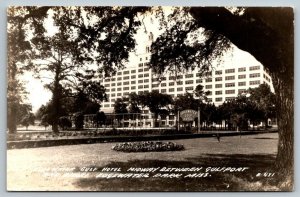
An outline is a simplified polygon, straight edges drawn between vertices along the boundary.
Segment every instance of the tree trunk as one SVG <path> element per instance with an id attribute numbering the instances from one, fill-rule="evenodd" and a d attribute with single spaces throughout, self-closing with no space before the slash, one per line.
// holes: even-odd
<path id="1" fill-rule="evenodd" d="M 278 123 L 278 133 L 279 137 L 278 146 L 277 158 L 276 159 L 275 168 L 278 173 L 278 177 L 283 177 L 279 180 L 281 189 L 289 191 L 293 189 L 294 180 L 294 114 L 293 83 L 291 80 L 282 80 L 274 77 L 275 78 L 274 83 L 274 87 L 276 91 L 276 99 L 278 111 L 277 115 Z"/>
<path id="2" fill-rule="evenodd" d="M 60 66 L 57 66 L 56 69 L 54 82 L 53 93 L 52 101 L 53 101 L 52 118 L 53 120 L 52 125 L 52 129 L 54 133 L 58 133 L 59 131 L 58 127 L 59 117 L 60 99 L 59 81 Z"/>
<path id="3" fill-rule="evenodd" d="M 15 102 L 11 103 L 11 104 L 9 108 L 11 109 L 8 109 L 8 130 L 10 134 L 16 133 L 17 131 L 17 113 L 18 113 L 17 111 L 18 107 L 17 109 L 17 104 L 18 103 Z"/>

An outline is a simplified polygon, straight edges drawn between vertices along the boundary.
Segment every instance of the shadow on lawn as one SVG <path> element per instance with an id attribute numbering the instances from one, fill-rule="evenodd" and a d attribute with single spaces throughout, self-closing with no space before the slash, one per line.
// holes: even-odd
<path id="1" fill-rule="evenodd" d="M 104 178 L 99 178 L 79 179 L 75 184 L 79 190 L 86 191 L 275 191 L 279 189 L 276 186 L 276 176 L 272 177 L 257 177 L 257 173 L 272 172 L 272 165 L 275 160 L 275 155 L 244 155 L 240 154 L 236 155 L 202 155 L 201 157 L 193 158 L 183 161 L 146 160 L 134 160 L 127 162 L 112 162 L 105 166 L 93 166 L 99 168 L 99 172 L 105 167 L 117 167 L 122 169 L 122 173 L 130 173 L 126 171 L 131 167 L 142 168 L 154 168 L 159 167 L 180 168 L 203 167 L 203 169 L 199 172 L 168 172 L 171 173 L 182 173 L 183 176 L 179 178 L 153 178 L 152 176 L 158 173 L 168 173 L 158 171 L 150 173 L 150 178 L 112 178 L 108 179 Z M 184 178 L 185 175 L 196 173 L 205 173 L 206 167 L 249 167 L 249 169 L 242 172 L 210 172 L 211 176 L 194 178 Z"/>

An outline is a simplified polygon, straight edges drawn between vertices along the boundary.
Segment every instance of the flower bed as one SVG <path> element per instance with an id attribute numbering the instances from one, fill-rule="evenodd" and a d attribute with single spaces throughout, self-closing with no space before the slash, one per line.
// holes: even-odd
<path id="1" fill-rule="evenodd" d="M 112 147 L 112 150 L 126 152 L 152 152 L 171 151 L 177 151 L 184 150 L 184 146 L 181 144 L 177 144 L 172 142 L 168 142 L 148 141 L 143 141 L 141 142 L 128 142 L 116 144 L 116 145 Z"/>

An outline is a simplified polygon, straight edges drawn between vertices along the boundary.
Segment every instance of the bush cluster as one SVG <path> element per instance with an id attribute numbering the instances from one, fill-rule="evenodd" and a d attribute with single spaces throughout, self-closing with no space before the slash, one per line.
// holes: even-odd
<path id="1" fill-rule="evenodd" d="M 184 150 L 184 146 L 182 144 L 178 144 L 171 142 L 148 141 L 145 141 L 141 142 L 128 142 L 116 144 L 116 145 L 112 147 L 112 150 L 126 152 L 151 152 L 170 151 L 177 151 Z"/>
<path id="2" fill-rule="evenodd" d="M 177 131 L 176 129 L 127 129 L 118 130 L 116 129 L 112 129 L 108 130 L 102 131 L 100 135 L 111 136 L 135 136 L 154 135 L 166 135 L 183 134 L 189 134 L 193 133 L 191 131 L 187 131 L 181 130 Z"/>

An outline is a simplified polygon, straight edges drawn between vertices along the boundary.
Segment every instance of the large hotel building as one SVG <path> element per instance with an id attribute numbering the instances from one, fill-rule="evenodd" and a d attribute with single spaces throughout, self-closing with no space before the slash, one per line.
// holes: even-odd
<path id="1" fill-rule="evenodd" d="M 154 90 L 170 95 L 174 98 L 187 92 L 193 92 L 198 84 L 200 84 L 211 93 L 208 96 L 208 101 L 215 104 L 217 106 L 222 104 L 224 102 L 236 98 L 238 94 L 245 92 L 248 88 L 257 88 L 260 84 L 265 83 L 272 87 L 272 83 L 270 75 L 267 72 L 262 65 L 243 66 L 241 61 L 241 66 L 227 67 L 218 67 L 210 72 L 207 76 L 200 78 L 199 70 L 189 71 L 181 75 L 178 75 L 176 80 L 173 76 L 167 74 L 159 80 L 148 66 L 151 54 L 149 49 L 152 41 L 152 34 L 150 34 L 148 42 L 144 46 L 144 53 L 138 55 L 139 62 L 135 65 L 131 65 L 120 71 L 119 71 L 112 77 L 103 79 L 103 85 L 105 86 L 108 98 L 108 102 L 103 102 L 101 110 L 107 113 L 112 113 L 114 108 L 114 104 L 117 98 L 125 97 L 132 92 L 139 94 L 147 91 L 150 92 Z M 167 120 L 162 124 L 167 125 L 174 125 L 174 121 Z M 144 110 L 144 113 L 148 113 L 148 110 Z"/>

